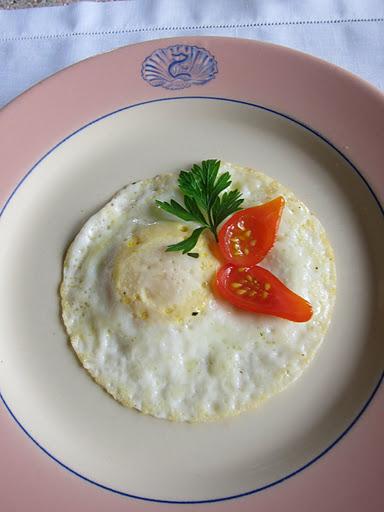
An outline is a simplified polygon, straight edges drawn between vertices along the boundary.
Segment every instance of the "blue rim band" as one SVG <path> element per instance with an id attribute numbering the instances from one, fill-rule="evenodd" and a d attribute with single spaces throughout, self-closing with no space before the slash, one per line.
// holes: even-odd
<path id="1" fill-rule="evenodd" d="M 173 504 L 183 504 L 187 505 L 219 502 L 248 496 L 265 490 L 283 482 L 303 471 L 321 458 L 333 448 L 352 428 L 361 417 L 372 401 L 383 381 L 384 372 L 382 372 L 379 379 L 367 400 L 357 415 L 343 432 L 324 450 L 300 468 L 277 480 L 258 488 L 240 494 L 211 499 L 187 501 L 167 500 L 144 497 L 117 490 L 99 483 L 81 474 L 64 464 L 48 451 L 36 440 L 32 436 L 16 418 L 1 392 L 0 397 L 6 408 L 11 416 L 26 435 L 47 455 L 62 467 L 83 480 L 105 490 L 107 490 L 119 495 L 150 502 Z M 86 124 L 60 141 L 38 160 L 19 182 L 6 201 L 0 212 L 0 218 L 10 202 L 23 183 L 42 161 L 66 141 L 90 126 L 104 119 L 129 109 L 153 103 L 186 99 L 197 99 L 221 101 L 249 106 L 272 113 L 288 120 L 302 127 L 326 143 L 351 166 L 367 187 L 383 215 L 384 209 L 375 193 L 367 180 L 352 162 L 336 147 L 327 139 L 315 130 L 290 116 L 260 105 L 249 102 L 227 98 L 207 96 L 183 96 L 181 97 L 164 98 L 142 102 L 127 106 L 104 115 Z"/>

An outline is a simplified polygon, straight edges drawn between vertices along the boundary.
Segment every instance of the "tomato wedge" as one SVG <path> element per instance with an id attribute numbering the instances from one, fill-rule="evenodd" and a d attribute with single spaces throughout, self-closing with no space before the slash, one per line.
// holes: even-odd
<path id="1" fill-rule="evenodd" d="M 287 288 L 280 280 L 267 270 L 258 266 L 248 267 L 237 267 L 231 264 L 227 264 L 219 269 L 216 276 L 216 289 L 219 294 L 233 305 L 242 309 L 253 312 L 276 316 L 297 322 L 306 322 L 311 318 L 313 313 L 312 306 L 304 299 Z"/>
<path id="2" fill-rule="evenodd" d="M 273 200 L 264 204 L 239 211 L 232 215 L 222 227 L 218 235 L 220 249 L 225 260 L 236 265 L 249 266 L 255 265 L 263 259 L 275 243 L 280 220 L 285 202 L 284 197 L 280 196 Z"/>

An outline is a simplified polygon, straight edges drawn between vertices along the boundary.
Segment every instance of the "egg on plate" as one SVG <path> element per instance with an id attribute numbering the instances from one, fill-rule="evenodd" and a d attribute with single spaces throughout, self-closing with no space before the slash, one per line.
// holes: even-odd
<path id="1" fill-rule="evenodd" d="M 251 408 L 280 391 L 300 376 L 313 358 L 325 335 L 330 321 L 335 296 L 336 278 L 333 253 L 321 223 L 294 194 L 276 181 L 259 172 L 227 163 L 221 163 L 220 172 L 229 171 L 233 188 L 239 188 L 244 198 L 244 208 L 264 203 L 280 196 L 284 196 L 285 204 L 275 244 L 260 265 L 270 271 L 295 292 L 309 301 L 313 309 L 313 317 L 307 322 L 297 323 L 281 318 L 242 311 L 216 295 L 211 288 L 212 281 L 221 264 L 211 251 L 211 235 L 205 231 L 200 237 L 195 250 L 200 256 L 195 258 L 176 252 L 165 252 L 167 246 L 181 241 L 191 234 L 196 225 L 178 220 L 157 207 L 154 200 L 167 201 L 170 197 L 179 198 L 178 173 L 162 175 L 128 185 L 121 190 L 100 210 L 86 222 L 67 251 L 60 290 L 63 320 L 73 348 L 82 364 L 98 384 L 122 404 L 159 418 L 178 421 L 202 422 L 234 415 Z"/>

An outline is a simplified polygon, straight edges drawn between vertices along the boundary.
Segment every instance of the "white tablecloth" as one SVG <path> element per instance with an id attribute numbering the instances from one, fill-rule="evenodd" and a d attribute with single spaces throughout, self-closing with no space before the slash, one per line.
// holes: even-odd
<path id="1" fill-rule="evenodd" d="M 132 43 L 161 37 L 202 35 L 234 36 L 269 41 L 301 50 L 332 62 L 353 72 L 384 90 L 384 0 L 150 0 L 126 0 L 117 2 L 97 3 L 85 1 L 67 6 L 0 11 L 0 106 L 4 105 L 33 84 L 67 66 L 90 56 Z"/>

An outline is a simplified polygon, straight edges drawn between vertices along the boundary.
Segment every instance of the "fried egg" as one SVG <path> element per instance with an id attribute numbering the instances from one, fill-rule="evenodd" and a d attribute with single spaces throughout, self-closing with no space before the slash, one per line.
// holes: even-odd
<path id="1" fill-rule="evenodd" d="M 264 203 L 282 194 L 286 201 L 275 245 L 260 265 L 271 271 L 291 289 L 312 303 L 314 314 L 309 322 L 297 323 L 275 317 L 245 312 L 216 297 L 211 288 L 211 282 L 220 263 L 210 251 L 210 233 L 203 233 L 194 251 L 199 253 L 198 259 L 176 252 L 165 252 L 166 247 L 188 237 L 196 225 L 180 221 L 156 207 L 155 200 L 167 201 L 171 198 L 180 199 L 177 181 L 178 173 L 162 175 L 128 185 L 122 189 L 100 210 L 86 222 L 67 251 L 60 290 L 63 321 L 73 348 L 82 364 L 96 382 L 122 404 L 159 418 L 177 421 L 202 422 L 232 416 L 254 407 L 282 390 L 299 377 L 311 361 L 323 340 L 330 322 L 336 287 L 334 256 L 324 230 L 319 221 L 295 195 L 275 180 L 259 172 L 223 162 L 219 171 L 230 171 L 233 186 L 243 192 L 244 208 Z"/>

